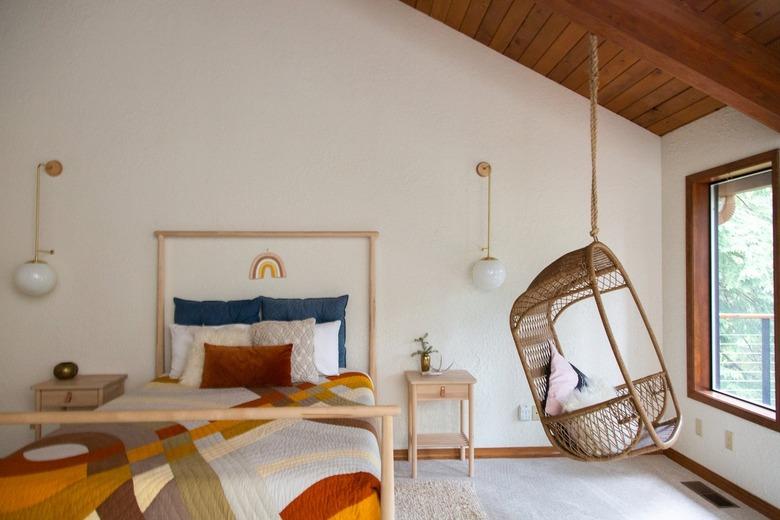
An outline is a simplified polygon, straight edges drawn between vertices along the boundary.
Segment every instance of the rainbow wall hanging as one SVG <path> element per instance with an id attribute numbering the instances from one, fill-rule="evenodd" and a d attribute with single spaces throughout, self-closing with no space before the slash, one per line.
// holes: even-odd
<path id="1" fill-rule="evenodd" d="M 264 252 L 255 257 L 251 265 L 249 276 L 250 279 L 264 279 L 268 273 L 271 278 L 286 278 L 287 274 L 284 264 L 280 256 L 271 252 Z"/>

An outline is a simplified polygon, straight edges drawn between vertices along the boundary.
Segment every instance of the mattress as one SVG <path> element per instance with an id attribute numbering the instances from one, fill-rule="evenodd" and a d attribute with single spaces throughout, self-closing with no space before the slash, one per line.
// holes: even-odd
<path id="1" fill-rule="evenodd" d="M 206 519 L 260 519 L 379 518 L 380 458 L 375 425 L 372 420 L 354 419 L 239 421 L 68 425 L 0 460 L 0 518 L 71 519 L 95 518 Z M 356 372 L 347 372 L 315 384 L 305 383 L 289 387 L 214 389 L 194 389 L 160 379 L 104 405 L 104 410 L 182 409 L 256 407 L 374 405 L 373 387 L 369 376 Z"/>

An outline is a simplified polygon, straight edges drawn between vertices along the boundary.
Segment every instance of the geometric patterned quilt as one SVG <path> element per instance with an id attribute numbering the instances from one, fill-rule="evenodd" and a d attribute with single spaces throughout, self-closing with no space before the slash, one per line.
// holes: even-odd
<path id="1" fill-rule="evenodd" d="M 68 425 L 0 460 L 0 518 L 49 519 L 172 519 L 176 520 L 263 519 L 318 519 L 379 518 L 380 459 L 374 420 L 359 419 L 293 420 L 263 421 L 199 421 L 183 423 L 145 423 Z M 319 384 L 304 383 L 289 387 L 218 389 L 196 389 L 158 380 L 108 403 L 101 409 L 170 409 L 252 407 L 373 405 L 372 381 L 362 373 L 351 372 L 329 377 Z"/>

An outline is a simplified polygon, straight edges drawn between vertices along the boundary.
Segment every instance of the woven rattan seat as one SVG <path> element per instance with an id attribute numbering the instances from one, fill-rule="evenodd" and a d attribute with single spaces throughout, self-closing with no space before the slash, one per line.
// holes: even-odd
<path id="1" fill-rule="evenodd" d="M 665 449 L 675 442 L 680 430 L 681 414 L 659 346 L 640 301 L 623 267 L 609 248 L 598 240 L 586 247 L 567 253 L 546 267 L 531 283 L 526 291 L 516 299 L 511 311 L 510 324 L 515 344 L 545 431 L 551 443 L 563 453 L 573 458 L 589 461 L 615 459 Z M 572 305 L 587 298 L 594 299 L 615 358 L 625 383 L 616 388 L 618 396 L 611 400 L 557 416 L 547 416 L 544 411 L 552 347 L 563 354 L 555 329 L 556 320 Z M 614 336 L 602 300 L 603 293 L 628 289 L 638 309 L 661 366 L 660 372 L 633 381 L 625 366 Z M 673 411 L 664 419 L 668 401 L 673 403 Z"/>
<path id="2" fill-rule="evenodd" d="M 510 325 L 517 350 L 545 431 L 551 443 L 567 456 L 584 461 L 612 460 L 669 448 L 680 433 L 681 413 L 660 348 L 639 298 L 624 269 L 612 251 L 598 240 L 597 141 L 598 55 L 598 41 L 595 35 L 590 34 L 590 91 L 591 193 L 591 244 L 583 248 L 567 253 L 542 270 L 513 305 L 510 316 Z M 546 415 L 544 405 L 547 395 L 552 348 L 564 355 L 554 326 L 563 312 L 576 302 L 593 298 L 613 354 L 624 381 L 617 389 L 617 397 L 588 407 L 554 416 Z M 633 381 L 624 363 L 602 300 L 602 294 L 628 289 L 639 312 L 661 367 L 661 371 Z M 669 400 L 674 409 L 666 413 Z"/>

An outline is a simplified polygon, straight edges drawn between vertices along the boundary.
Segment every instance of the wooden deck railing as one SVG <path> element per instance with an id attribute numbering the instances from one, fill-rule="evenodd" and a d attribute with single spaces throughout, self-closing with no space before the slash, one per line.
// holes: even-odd
<path id="1" fill-rule="evenodd" d="M 772 330 L 771 323 L 774 319 L 774 314 L 768 313 L 719 313 L 720 319 L 737 320 L 760 320 L 761 324 L 760 338 L 761 390 L 761 403 L 767 406 L 771 406 L 772 392 L 771 386 L 772 380 L 771 374 L 772 366 L 771 361 L 772 347 L 771 338 Z M 722 383 L 721 373 L 721 359 L 722 345 L 719 337 L 718 339 L 715 358 L 718 364 L 715 368 L 715 375 L 719 387 Z M 756 334 L 723 334 L 733 336 L 753 336 Z M 740 363 L 735 361 L 733 365 L 740 366 Z"/>

